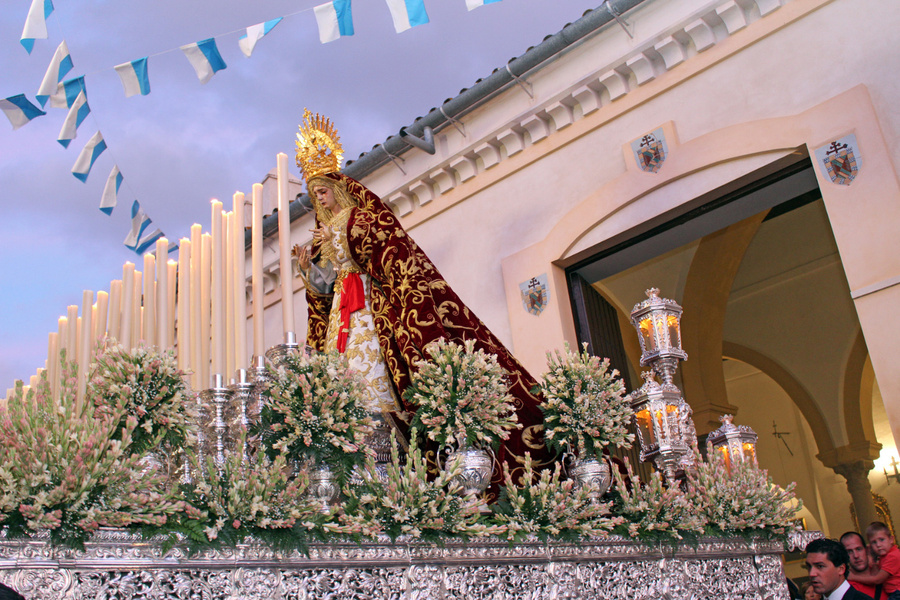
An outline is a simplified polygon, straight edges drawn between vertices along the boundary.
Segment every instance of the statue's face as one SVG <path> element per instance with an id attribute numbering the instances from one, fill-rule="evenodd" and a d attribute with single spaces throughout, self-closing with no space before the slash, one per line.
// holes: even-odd
<path id="1" fill-rule="evenodd" d="M 314 194 L 321 205 L 328 210 L 335 214 L 340 211 L 332 189 L 326 186 L 316 186 L 314 189 Z"/>

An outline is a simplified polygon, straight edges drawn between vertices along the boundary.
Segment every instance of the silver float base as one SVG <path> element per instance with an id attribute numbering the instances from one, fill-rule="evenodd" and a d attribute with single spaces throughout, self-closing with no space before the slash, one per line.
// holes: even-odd
<path id="1" fill-rule="evenodd" d="M 780 555 L 785 549 L 780 543 L 765 541 L 748 542 L 742 539 L 705 539 L 695 546 L 687 544 L 677 549 L 642 546 L 619 538 L 582 543 L 523 543 L 512 546 L 501 540 L 448 543 L 443 547 L 411 542 L 364 544 L 311 545 L 309 557 L 299 554 L 281 556 L 261 546 L 245 545 L 219 552 L 211 551 L 189 558 L 176 548 L 163 557 L 157 544 L 141 542 L 138 537 L 116 530 L 100 532 L 84 551 L 55 550 L 41 540 L 6 540 L 0 532 L 0 581 L 35 599 L 169 599 L 226 600 L 249 599 L 305 600 L 329 597 L 345 599 L 552 599 L 575 598 L 654 600 L 667 599 L 762 599 L 788 598 Z M 792 539 L 790 546 L 801 548 L 819 532 L 807 532 Z"/>

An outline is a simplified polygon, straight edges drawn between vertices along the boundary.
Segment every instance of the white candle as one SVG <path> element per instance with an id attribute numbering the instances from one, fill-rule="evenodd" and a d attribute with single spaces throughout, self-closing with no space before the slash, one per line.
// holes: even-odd
<path id="1" fill-rule="evenodd" d="M 178 368 L 186 373 L 190 370 L 192 363 L 191 359 L 192 353 L 190 337 L 191 325 L 190 313 L 192 293 L 190 282 L 192 277 L 191 266 L 191 240 L 182 237 L 179 244 L 178 267 L 177 275 L 178 279 L 177 294 L 177 336 Z"/>
<path id="2" fill-rule="evenodd" d="M 190 349 L 191 355 L 190 364 L 193 369 L 191 384 L 194 390 L 200 390 L 204 388 L 204 380 L 200 380 L 201 372 L 201 350 L 202 342 L 201 328 L 202 314 L 208 314 L 208 307 L 201 312 L 202 233 L 201 226 L 195 223 L 191 227 L 191 265 L 190 288 Z"/>
<path id="3" fill-rule="evenodd" d="M 89 336 L 92 341 L 98 339 L 97 329 L 98 311 L 98 306 L 96 302 L 94 302 L 91 308 L 91 329 L 89 333 Z"/>
<path id="4" fill-rule="evenodd" d="M 131 348 L 137 348 L 141 343 L 141 330 L 143 318 L 143 313 L 144 309 L 142 305 L 142 283 L 143 275 L 141 271 L 134 271 L 134 301 L 132 307 L 133 311 L 132 318 L 132 330 L 131 337 L 132 343 Z"/>
<path id="5" fill-rule="evenodd" d="M 168 240 L 164 236 L 156 241 L 156 286 L 154 299 L 155 303 L 155 341 L 160 351 L 164 351 L 169 347 L 170 343 L 168 328 L 168 319 L 169 315 L 168 304 L 168 283 L 167 270 Z"/>
<path id="6" fill-rule="evenodd" d="M 246 369 L 249 364 L 249 358 L 246 345 L 246 332 L 247 322 L 246 308 L 245 237 L 245 213 L 244 209 L 245 197 L 243 193 L 238 192 L 233 195 L 233 260 L 234 282 L 233 286 L 234 302 L 235 344 L 235 365 L 237 369 Z"/>
<path id="7" fill-rule="evenodd" d="M 143 286 L 143 300 L 142 305 L 144 309 L 142 317 L 142 325 L 141 338 L 148 347 L 156 344 L 156 292 L 155 280 L 156 262 L 155 257 L 149 253 L 144 255 Z"/>
<path id="8" fill-rule="evenodd" d="M 108 337 L 120 342 L 120 328 L 122 313 L 121 307 L 122 291 L 122 280 L 113 280 L 110 285 L 110 290 L 108 304 Z"/>
<path id="9" fill-rule="evenodd" d="M 134 282 L 135 268 L 134 264 L 130 262 L 126 262 L 123 267 L 122 291 L 121 318 L 119 332 L 119 340 L 123 347 L 126 351 L 130 350 L 132 341 L 132 325 L 134 298 Z"/>
<path id="10" fill-rule="evenodd" d="M 284 153 L 278 153 L 277 158 L 279 247 L 280 251 L 280 273 L 282 297 L 282 310 L 284 333 L 294 332 L 293 287 L 293 276 L 291 264 L 290 202 L 288 195 L 288 156 Z"/>
<path id="11" fill-rule="evenodd" d="M 76 325 L 78 317 L 78 305 L 69 305 L 67 308 L 67 320 L 68 324 L 66 342 L 66 362 L 77 363 L 78 334 Z"/>
<path id="12" fill-rule="evenodd" d="M 93 290 L 84 290 L 83 295 L 81 326 L 81 342 L 79 350 L 79 357 L 77 403 L 79 411 L 84 406 L 87 380 L 90 368 L 93 340 L 91 335 L 92 327 L 92 308 L 94 300 Z"/>
<path id="13" fill-rule="evenodd" d="M 201 304 L 202 308 L 201 327 L 201 369 L 200 389 L 205 389 L 209 387 L 210 348 L 211 316 L 211 285 L 212 241 L 210 234 L 202 234 L 201 239 L 202 264 L 201 269 Z"/>
<path id="14" fill-rule="evenodd" d="M 47 362 L 48 380 L 50 385 L 51 397 L 55 402 L 58 398 L 58 394 L 59 384 L 58 380 L 59 368 L 59 361 L 58 346 L 59 334 L 56 332 L 50 332 L 48 336 L 48 357 Z M 62 327 L 62 321 L 65 317 L 60 317 L 60 321 L 59 326 Z"/>
<path id="15" fill-rule="evenodd" d="M 105 337 L 107 332 L 109 295 L 106 291 L 100 290 L 97 294 L 97 303 L 96 301 L 97 311 L 96 324 L 94 328 L 96 335 L 95 333 L 94 344 L 100 338 Z"/>
<path id="16" fill-rule="evenodd" d="M 167 313 L 166 326 L 169 343 L 169 348 L 173 347 L 175 340 L 175 333 L 174 329 L 175 317 L 175 300 L 176 290 L 177 262 L 173 260 L 167 260 L 167 297 L 166 301 L 167 305 Z"/>
<path id="17" fill-rule="evenodd" d="M 262 230 L 263 226 L 263 202 L 262 198 L 263 184 L 255 183 L 252 190 L 252 218 L 251 251 L 252 291 L 253 319 L 253 356 L 263 356 L 265 352 L 263 312 L 264 285 L 262 264 L 263 240 Z"/>
<path id="18" fill-rule="evenodd" d="M 212 374 L 225 374 L 225 258 L 225 241 L 224 237 L 222 203 L 217 200 L 212 200 L 212 278 L 211 283 L 212 317 L 212 339 L 211 344 L 212 366 Z"/>
<path id="19" fill-rule="evenodd" d="M 234 270 L 233 231 L 233 212 L 228 212 L 223 215 L 223 237 L 225 241 L 224 249 L 225 259 L 225 354 L 226 361 L 224 374 L 233 374 L 235 367 L 235 325 L 234 316 L 235 312 L 233 286 L 234 288 Z"/>

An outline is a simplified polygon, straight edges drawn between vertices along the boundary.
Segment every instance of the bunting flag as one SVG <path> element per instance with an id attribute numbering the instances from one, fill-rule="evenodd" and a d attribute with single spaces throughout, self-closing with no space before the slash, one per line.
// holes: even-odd
<path id="1" fill-rule="evenodd" d="M 43 108 L 46 104 L 47 100 L 58 90 L 58 86 L 65 76 L 73 67 L 73 63 L 65 40 L 63 40 L 57 49 L 46 72 L 38 91 L 36 98 Z"/>
<path id="2" fill-rule="evenodd" d="M 46 114 L 26 98 L 24 94 L 20 94 L 0 100 L 0 108 L 6 115 L 15 130 L 26 124 L 34 118 Z"/>
<path id="3" fill-rule="evenodd" d="M 20 42 L 29 54 L 32 52 L 35 39 L 48 39 L 48 34 L 46 24 L 46 20 L 50 15 L 54 8 L 51 0 L 33 0 L 27 16 Z"/>
<path id="4" fill-rule="evenodd" d="M 72 169 L 73 175 L 82 182 L 86 182 L 93 164 L 106 148 L 106 143 L 100 131 L 98 131 L 87 143 L 79 155 Z"/>
<path id="5" fill-rule="evenodd" d="M 136 250 L 140 239 L 147 227 L 150 225 L 151 221 L 141 209 L 139 201 L 135 200 L 132 205 L 131 214 L 132 222 L 131 229 L 124 241 L 124 245 L 132 250 Z"/>
<path id="6" fill-rule="evenodd" d="M 352 36 L 354 33 L 351 10 L 351 0 L 334 0 L 315 7 L 314 10 L 318 26 L 320 41 L 324 44 L 335 40 L 343 36 Z"/>
<path id="7" fill-rule="evenodd" d="M 86 116 L 90 113 L 90 108 L 87 102 L 85 91 L 81 91 L 69 111 L 59 135 L 58 142 L 65 148 L 67 148 L 71 140 L 77 136 L 77 129 L 81 124 Z"/>
<path id="8" fill-rule="evenodd" d="M 467 9 L 470 11 L 475 9 L 484 5 L 495 3 L 502 0 L 466 0 Z"/>
<path id="9" fill-rule="evenodd" d="M 400 33 L 416 26 L 428 23 L 429 21 L 424 4 L 424 0 L 386 0 L 388 6 L 390 10 L 396 32 Z"/>
<path id="10" fill-rule="evenodd" d="M 154 245 L 156 241 L 164 236 L 164 233 L 158 228 L 140 240 L 138 246 L 134 249 L 137 254 L 142 254 Z"/>
<path id="11" fill-rule="evenodd" d="M 182 46 L 181 48 L 194 68 L 201 84 L 207 83 L 215 73 L 227 67 L 219 53 L 214 38 L 210 38 L 202 41 Z"/>
<path id="12" fill-rule="evenodd" d="M 58 85 L 57 89 L 49 98 L 50 106 L 54 108 L 71 108 L 81 92 L 86 95 L 86 90 L 84 76 L 80 76 L 66 81 Z"/>
<path id="13" fill-rule="evenodd" d="M 130 97 L 137 94 L 146 95 L 150 94 L 150 86 L 148 72 L 148 57 L 144 57 L 130 62 L 121 64 L 114 67 L 120 78 L 123 84 L 126 97 Z"/>
<path id="14" fill-rule="evenodd" d="M 144 213 L 140 206 L 139 202 L 135 200 L 132 206 L 132 225 L 131 230 L 124 240 L 124 245 L 139 254 L 142 254 L 160 238 L 165 234 L 158 228 L 145 236 L 144 233 L 151 223 L 151 219 Z"/>
<path id="15" fill-rule="evenodd" d="M 258 41 L 272 30 L 284 17 L 278 17 L 278 18 L 251 26 L 246 28 L 246 33 L 239 38 L 238 43 L 241 50 L 246 57 L 250 57 Z"/>
<path id="16" fill-rule="evenodd" d="M 117 204 L 117 197 L 121 184 L 124 179 L 117 165 L 114 166 L 109 176 L 102 195 L 99 210 L 110 216 Z"/>

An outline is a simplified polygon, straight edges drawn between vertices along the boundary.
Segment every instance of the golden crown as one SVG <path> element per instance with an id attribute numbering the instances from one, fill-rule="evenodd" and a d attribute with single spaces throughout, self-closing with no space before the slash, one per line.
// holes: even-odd
<path id="1" fill-rule="evenodd" d="M 303 173 L 304 177 L 307 181 L 315 176 L 330 172 L 339 171 L 343 155 L 343 149 L 336 130 L 329 119 L 318 114 L 314 115 L 306 108 L 304 112 L 303 122 L 299 127 L 296 144 L 296 163 Z"/>

